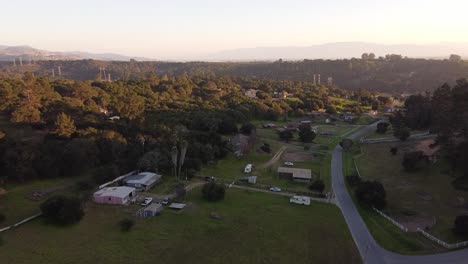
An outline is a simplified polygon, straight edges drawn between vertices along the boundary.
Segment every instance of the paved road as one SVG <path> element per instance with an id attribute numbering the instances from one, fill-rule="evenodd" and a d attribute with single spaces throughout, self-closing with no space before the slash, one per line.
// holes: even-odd
<path id="1" fill-rule="evenodd" d="M 332 187 L 335 194 L 336 203 L 340 208 L 342 212 L 363 260 L 366 263 L 372 263 L 382 264 L 386 263 L 393 264 L 393 263 L 400 264 L 447 264 L 452 263 L 457 264 L 468 263 L 468 249 L 465 249 L 446 253 L 430 255 L 412 256 L 407 256 L 394 253 L 387 250 L 381 247 L 375 241 L 357 210 L 345 186 L 342 165 L 342 148 L 338 145 L 332 153 L 331 171 L 332 179 Z M 348 137 L 354 139 L 361 137 L 374 131 L 377 123 L 375 123 Z"/>

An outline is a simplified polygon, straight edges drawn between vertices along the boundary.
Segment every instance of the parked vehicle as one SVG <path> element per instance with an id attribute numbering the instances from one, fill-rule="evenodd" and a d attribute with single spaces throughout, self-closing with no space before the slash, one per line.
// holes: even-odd
<path id="1" fill-rule="evenodd" d="M 268 189 L 271 191 L 274 192 L 281 192 L 281 188 L 277 187 L 272 187 Z"/>
<path id="2" fill-rule="evenodd" d="M 169 198 L 167 197 L 165 197 L 161 202 L 162 205 L 168 205 L 169 203 Z"/>
<path id="3" fill-rule="evenodd" d="M 290 162 L 286 161 L 288 162 L 284 162 L 284 165 L 287 166 L 294 166 L 294 163 Z"/>
<path id="4" fill-rule="evenodd" d="M 252 169 L 252 164 L 247 164 L 244 170 L 244 173 L 251 173 Z"/>
<path id="5" fill-rule="evenodd" d="M 294 196 L 290 198 L 290 202 L 292 203 L 306 205 L 310 205 L 311 203 L 310 197 L 302 196 Z"/>
<path id="6" fill-rule="evenodd" d="M 205 179 L 205 181 L 212 182 L 216 181 L 216 178 L 214 177 L 206 176 Z"/>
<path id="7" fill-rule="evenodd" d="M 142 206 L 146 206 L 152 203 L 153 199 L 154 198 L 149 197 L 147 198 L 145 198 L 143 202 L 141 204 Z"/>

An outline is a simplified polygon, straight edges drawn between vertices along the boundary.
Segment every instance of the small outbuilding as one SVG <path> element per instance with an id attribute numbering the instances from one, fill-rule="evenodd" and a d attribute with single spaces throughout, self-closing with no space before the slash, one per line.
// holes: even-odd
<path id="1" fill-rule="evenodd" d="M 312 174 L 310 169 L 293 168 L 287 167 L 278 167 L 278 177 L 282 179 L 286 179 L 288 180 L 300 182 L 304 182 L 306 183 L 311 182 L 312 178 Z"/>
<path id="2" fill-rule="evenodd" d="M 123 186 L 117 187 L 106 187 L 95 192 L 93 196 L 93 200 L 97 203 L 108 204 L 125 204 L 132 200 L 136 198 L 137 194 L 136 193 L 136 189 L 131 187 Z"/>
<path id="3" fill-rule="evenodd" d="M 169 208 L 176 210 L 183 210 L 181 209 L 185 208 L 186 204 L 180 203 L 171 203 L 169 206 Z"/>
<path id="4" fill-rule="evenodd" d="M 160 180 L 162 176 L 158 174 L 150 172 L 141 172 L 141 173 L 134 175 L 127 176 L 123 181 L 126 186 L 135 188 L 139 191 L 147 191 L 154 187 Z"/>
<path id="5" fill-rule="evenodd" d="M 163 209 L 163 205 L 158 203 L 152 203 L 147 207 L 143 209 L 143 216 L 144 218 L 157 216 L 160 215 Z"/>

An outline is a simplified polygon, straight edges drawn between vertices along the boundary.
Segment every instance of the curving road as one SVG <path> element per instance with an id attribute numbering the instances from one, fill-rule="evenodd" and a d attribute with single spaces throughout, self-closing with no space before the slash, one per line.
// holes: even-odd
<path id="1" fill-rule="evenodd" d="M 446 253 L 430 255 L 410 256 L 402 255 L 391 252 L 383 248 L 375 241 L 356 208 L 349 194 L 345 185 L 342 166 L 342 148 L 338 145 L 332 153 L 331 169 L 332 183 L 332 188 L 335 194 L 336 203 L 341 210 L 362 258 L 364 263 L 375 263 L 380 264 L 386 263 L 391 264 L 395 263 L 422 264 L 447 264 L 451 263 L 458 264 L 463 264 L 468 263 L 468 249 L 459 250 Z M 355 139 L 374 132 L 377 122 L 364 128 L 347 138 Z"/>

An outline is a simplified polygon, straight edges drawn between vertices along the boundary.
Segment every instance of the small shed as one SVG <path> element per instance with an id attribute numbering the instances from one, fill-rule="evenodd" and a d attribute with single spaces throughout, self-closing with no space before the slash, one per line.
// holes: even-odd
<path id="1" fill-rule="evenodd" d="M 182 210 L 186 205 L 187 204 L 179 203 L 171 203 L 169 206 L 169 208 L 176 210 Z"/>
<path id="2" fill-rule="evenodd" d="M 310 169 L 293 168 L 285 167 L 278 167 L 278 177 L 282 179 L 285 179 L 300 182 L 304 182 L 309 183 L 312 179 L 312 174 Z"/>
<path id="3" fill-rule="evenodd" d="M 160 215 L 163 209 L 163 208 L 162 204 L 156 203 L 152 203 L 147 207 L 143 209 L 143 216 L 144 218 L 157 216 Z"/>

